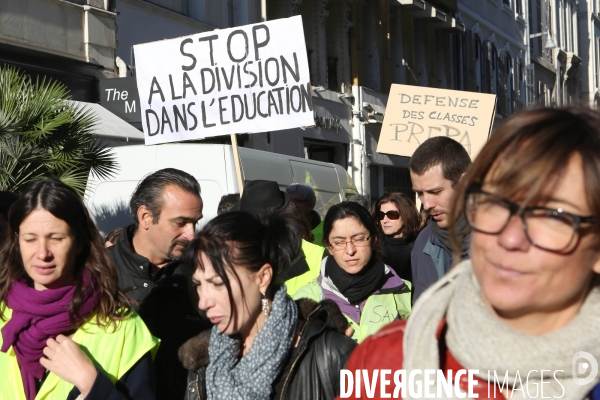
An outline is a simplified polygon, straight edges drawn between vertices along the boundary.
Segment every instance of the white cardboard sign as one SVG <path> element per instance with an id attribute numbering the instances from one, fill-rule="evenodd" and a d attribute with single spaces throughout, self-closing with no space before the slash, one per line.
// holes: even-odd
<path id="1" fill-rule="evenodd" d="M 473 160 L 486 142 L 491 131 L 496 103 L 496 95 L 481 93 L 405 85 L 393 84 L 391 88 L 376 152 L 410 157 L 421 143 L 431 137 L 438 136 L 448 136 L 459 142 Z"/>
<path id="2" fill-rule="evenodd" d="M 286 129 L 314 125 L 314 120 L 307 55 L 301 16 L 293 17 L 144 44 L 134 46 L 136 73 L 146 145 L 239 133 L 253 133 Z"/>

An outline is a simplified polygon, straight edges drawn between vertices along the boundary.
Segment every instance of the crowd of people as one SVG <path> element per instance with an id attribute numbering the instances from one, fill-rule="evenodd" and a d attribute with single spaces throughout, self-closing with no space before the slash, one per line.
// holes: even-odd
<path id="1" fill-rule="evenodd" d="M 520 112 L 500 125 L 473 162 L 462 145 L 447 136 L 425 140 L 411 157 L 409 168 L 414 191 L 420 200 L 421 211 L 406 193 L 392 192 L 372 201 L 360 194 L 329 208 L 323 217 L 314 210 L 318 196 L 308 184 L 293 184 L 282 191 L 276 181 L 247 181 L 242 195 L 223 195 L 217 216 L 196 233 L 196 226 L 203 216 L 203 204 L 197 179 L 182 170 L 167 168 L 143 177 L 131 197 L 130 208 L 134 223 L 101 237 L 77 192 L 53 178 L 33 183 L 18 196 L 0 191 L 0 365 L 2 388 L 0 399 L 166 399 L 328 399 L 339 397 L 341 370 L 439 370 L 453 380 L 460 369 L 479 370 L 478 398 L 524 398 L 534 384 L 543 386 L 547 397 L 600 400 L 600 375 L 582 384 L 571 365 L 575 354 L 582 351 L 600 360 L 597 308 L 600 304 L 600 225 L 600 115 L 584 108 L 560 109 L 539 108 Z M 359 380 L 352 398 L 367 398 L 368 384 Z M 487 371 L 508 378 L 499 389 Z M 548 371 L 532 375 L 523 386 L 520 375 L 534 369 Z M 370 398 L 389 398 L 379 389 Z M 467 392 L 467 383 L 457 379 L 456 385 Z"/>

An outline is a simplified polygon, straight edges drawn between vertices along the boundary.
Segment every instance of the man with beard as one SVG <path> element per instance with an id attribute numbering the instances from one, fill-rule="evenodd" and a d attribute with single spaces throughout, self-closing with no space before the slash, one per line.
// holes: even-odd
<path id="1" fill-rule="evenodd" d="M 411 263 L 413 283 L 413 303 L 431 285 L 444 275 L 454 263 L 454 258 L 459 257 L 458 261 L 469 258 L 469 250 L 471 229 L 465 217 L 462 213 L 455 223 L 455 230 L 460 248 L 457 254 L 453 248 L 449 229 L 452 217 L 450 213 L 455 187 L 472 162 L 468 154 L 462 145 L 448 137 L 433 137 L 422 143 L 416 150 L 410 160 L 409 166 L 413 189 L 420 199 L 423 209 L 428 215 L 428 225 L 421 231 L 416 240 L 411 255 Z"/>
<path id="2" fill-rule="evenodd" d="M 211 325 L 209 321 L 202 318 L 190 299 L 189 293 L 190 281 L 179 260 L 188 244 L 194 237 L 196 224 L 202 217 L 203 203 L 200 194 L 200 186 L 196 179 L 188 173 L 167 167 L 144 178 L 138 185 L 130 200 L 130 208 L 135 223 L 124 228 L 115 245 L 108 249 L 117 268 L 119 287 L 135 301 L 135 307 L 153 335 L 162 340 L 155 358 L 156 386 L 157 399 L 182 399 L 185 393 L 187 373 L 178 360 L 177 355 L 178 348 L 186 341 Z"/>

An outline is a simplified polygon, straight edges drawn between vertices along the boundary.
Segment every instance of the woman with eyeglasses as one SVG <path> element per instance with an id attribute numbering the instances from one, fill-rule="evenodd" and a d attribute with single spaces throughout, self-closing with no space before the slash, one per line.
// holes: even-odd
<path id="1" fill-rule="evenodd" d="M 393 324 L 375 340 L 367 341 L 354 352 L 347 367 L 352 370 L 375 365 L 379 368 L 415 370 L 440 370 L 454 378 L 459 369 L 478 370 L 474 392 L 480 399 L 537 397 L 575 399 L 598 398 L 600 377 L 594 367 L 600 359 L 600 235 L 600 114 L 586 109 L 552 109 L 542 108 L 522 112 L 509 119 L 496 130 L 460 183 L 454 216 L 463 211 L 472 228 L 471 259 L 461 262 L 422 295 L 405 327 Z M 467 391 L 467 379 L 454 384 Z"/>
<path id="2" fill-rule="evenodd" d="M 294 299 L 308 298 L 318 301 L 325 299 L 333 300 L 337 304 L 350 323 L 352 339 L 359 343 L 392 321 L 407 318 L 411 309 L 410 295 L 411 286 L 410 282 L 402 280 L 395 271 L 384 263 L 380 256 L 381 239 L 379 231 L 373 219 L 366 208 L 354 202 L 343 202 L 330 208 L 325 216 L 323 229 L 326 246 L 330 256 L 325 257 L 321 264 L 321 272 L 317 280 L 305 285 L 295 294 Z"/>
<path id="3" fill-rule="evenodd" d="M 403 193 L 398 192 L 396 193 L 388 193 L 377 200 L 373 206 L 372 215 L 383 234 L 385 248 L 382 258 L 385 264 L 391 267 L 404 280 L 412 281 L 411 262 L 411 253 L 414 242 L 419 232 L 420 219 L 413 201 Z"/>

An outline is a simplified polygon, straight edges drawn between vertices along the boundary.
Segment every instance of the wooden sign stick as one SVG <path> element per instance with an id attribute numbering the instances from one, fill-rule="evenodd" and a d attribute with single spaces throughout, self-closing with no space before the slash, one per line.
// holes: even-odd
<path id="1" fill-rule="evenodd" d="M 242 196 L 243 192 L 243 179 L 240 160 L 237 141 L 236 134 L 232 134 L 230 135 L 232 147 L 237 179 L 240 197 Z"/>

